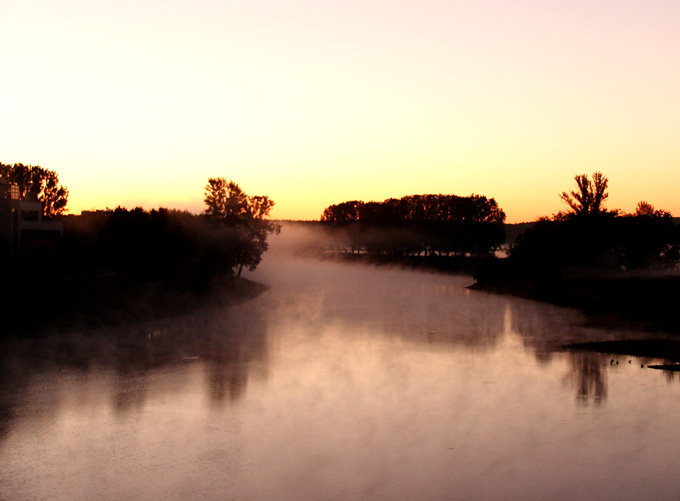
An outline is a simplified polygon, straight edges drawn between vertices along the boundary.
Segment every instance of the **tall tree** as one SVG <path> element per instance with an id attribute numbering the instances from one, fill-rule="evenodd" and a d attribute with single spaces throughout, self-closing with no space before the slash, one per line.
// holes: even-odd
<path id="1" fill-rule="evenodd" d="M 572 209 L 573 213 L 578 216 L 599 214 L 605 211 L 602 204 L 608 197 L 607 186 L 608 188 L 608 178 L 599 172 L 594 172 L 591 180 L 587 174 L 576 175 L 575 179 L 577 186 L 577 190 L 569 192 L 562 192 L 559 197 Z"/>
<path id="2" fill-rule="evenodd" d="M 24 199 L 30 194 L 34 194 L 42 204 L 44 217 L 48 219 L 54 216 L 63 214 L 65 213 L 69 194 L 67 188 L 59 184 L 58 176 L 56 172 L 38 166 L 26 165 L 19 163 L 11 165 L 0 163 L 0 175 L 6 178 L 10 183 L 18 185 L 19 189 L 20 198 Z"/>
<path id="3" fill-rule="evenodd" d="M 205 215 L 219 224 L 233 229 L 236 233 L 238 240 L 237 276 L 241 276 L 242 268 L 246 265 L 250 271 L 254 270 L 260 262 L 262 255 L 268 248 L 267 238 L 270 233 L 279 233 L 280 225 L 266 219 L 275 203 L 266 196 L 249 196 L 234 182 L 221 177 L 209 179 L 205 189 L 205 197 L 204 201 L 206 205 Z"/>
<path id="4" fill-rule="evenodd" d="M 207 206 L 205 214 L 224 223 L 231 224 L 244 223 L 249 217 L 249 198 L 234 181 L 228 181 L 224 178 L 219 177 L 217 178 L 210 178 L 205 188 L 206 193 L 204 201 Z"/>

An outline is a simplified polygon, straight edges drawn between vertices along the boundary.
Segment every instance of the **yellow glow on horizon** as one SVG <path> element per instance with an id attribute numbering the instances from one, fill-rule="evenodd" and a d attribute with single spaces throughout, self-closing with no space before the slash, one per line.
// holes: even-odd
<path id="1" fill-rule="evenodd" d="M 126 0 L 108 5 L 75 0 L 11 0 L 0 4 L 0 46 L 12 49 L 0 52 L 2 119 L 0 123 L 0 162 L 32 164 L 55 170 L 70 191 L 69 211 L 119 206 L 170 207 L 202 211 L 203 188 L 210 176 L 233 178 L 249 194 L 266 194 L 276 202 L 271 216 L 283 219 L 318 219 L 325 206 L 353 199 L 369 201 L 420 193 L 479 194 L 495 198 L 512 222 L 527 221 L 565 209 L 557 194 L 572 187 L 574 175 L 599 170 L 610 178 L 609 207 L 632 211 L 641 199 L 680 216 L 680 199 L 676 195 L 680 180 L 680 72 L 676 63 L 680 58 L 680 4 L 627 1 L 607 6 L 576 0 L 537 4 L 528 0 L 506 5 L 488 2 L 329 2 L 254 0 L 249 3 L 169 0 L 161 7 L 151 0 Z"/>

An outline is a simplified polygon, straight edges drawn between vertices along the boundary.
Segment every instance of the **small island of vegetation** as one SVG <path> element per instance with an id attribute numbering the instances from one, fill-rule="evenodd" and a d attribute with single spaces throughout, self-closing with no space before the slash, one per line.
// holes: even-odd
<path id="1" fill-rule="evenodd" d="M 504 225 L 505 215 L 494 199 L 474 194 L 466 197 L 441 194 L 424 194 L 388 199 L 382 202 L 349 201 L 326 207 L 320 221 L 327 231 L 335 235 L 337 244 L 331 252 L 345 259 L 360 260 L 376 263 L 395 263 L 418 267 L 422 266 L 446 271 L 471 272 L 480 260 L 494 254 L 505 240 Z"/>

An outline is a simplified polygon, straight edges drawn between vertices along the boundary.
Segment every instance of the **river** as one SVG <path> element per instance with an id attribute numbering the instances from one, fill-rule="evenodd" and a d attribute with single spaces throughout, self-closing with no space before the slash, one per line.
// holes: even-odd
<path id="1" fill-rule="evenodd" d="M 268 255 L 250 278 L 271 288 L 249 303 L 168 320 L 94 332 L 78 330 L 67 336 L 4 342 L 0 368 L 0 499 L 330 499 L 677 499 L 680 494 L 677 428 L 680 421 L 680 382 L 670 373 L 646 368 L 651 360 L 564 350 L 565 343 L 648 335 L 588 328 L 579 312 L 525 300 L 468 291 L 471 278 L 310 260 L 287 255 Z"/>

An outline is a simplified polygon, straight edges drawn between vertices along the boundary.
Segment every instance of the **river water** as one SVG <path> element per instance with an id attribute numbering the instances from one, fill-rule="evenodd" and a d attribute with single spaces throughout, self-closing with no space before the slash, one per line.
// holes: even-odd
<path id="1" fill-rule="evenodd" d="M 564 343 L 646 335 L 586 328 L 578 312 L 524 300 L 468 291 L 471 278 L 307 260 L 290 256 L 266 257 L 259 270 L 247 276 L 272 287 L 256 299 L 241 305 L 166 321 L 91 332 L 76 329 L 67 337 L 5 342 L 0 361 L 0 499 L 563 499 L 676 499 L 680 496 L 678 440 L 680 382 L 666 372 L 645 368 L 650 360 L 563 350 Z"/>

